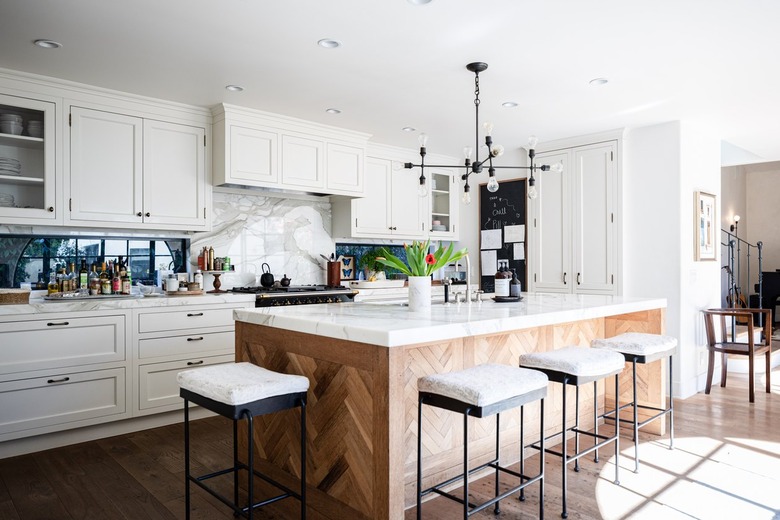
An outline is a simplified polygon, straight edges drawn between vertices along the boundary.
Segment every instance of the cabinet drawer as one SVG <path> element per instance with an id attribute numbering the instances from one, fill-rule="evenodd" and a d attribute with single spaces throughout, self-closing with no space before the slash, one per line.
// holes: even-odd
<path id="1" fill-rule="evenodd" d="M 234 362 L 234 354 L 228 354 L 219 356 L 200 358 L 195 357 L 188 360 L 141 365 L 138 367 L 139 389 L 139 410 L 147 410 L 154 409 L 155 414 L 160 407 L 181 407 L 183 402 L 179 394 L 179 387 L 177 381 L 177 375 L 180 371 L 219 364 Z"/>
<path id="2" fill-rule="evenodd" d="M 121 315 L 83 318 L 64 318 L 4 323 L 0 329 L 0 374 L 36 370 L 42 370 L 88 364 L 123 361 L 126 355 L 125 334 L 125 317 Z"/>
<path id="3" fill-rule="evenodd" d="M 210 333 L 196 333 L 187 335 L 139 340 L 138 359 L 144 359 L 176 355 L 183 356 L 211 354 L 217 351 L 234 350 L 234 331 Z"/>
<path id="4" fill-rule="evenodd" d="M 48 376 L 0 383 L 0 435 L 36 428 L 59 425 L 63 429 L 81 425 L 72 423 L 83 420 L 123 414 L 126 408 L 126 376 L 124 368 L 102 370 L 77 373 L 58 372 Z"/>
<path id="5" fill-rule="evenodd" d="M 139 333 L 158 332 L 162 331 L 183 330 L 207 327 L 217 327 L 234 326 L 233 313 L 234 308 L 218 308 L 220 309 L 183 310 L 171 312 L 147 313 L 139 314 Z"/>

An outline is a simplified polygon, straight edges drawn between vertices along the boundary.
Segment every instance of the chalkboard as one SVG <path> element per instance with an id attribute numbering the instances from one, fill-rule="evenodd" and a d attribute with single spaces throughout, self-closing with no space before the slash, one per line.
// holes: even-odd
<path id="1" fill-rule="evenodd" d="M 494 292 L 494 276 L 500 266 L 506 266 L 516 271 L 518 279 L 522 282 L 522 291 L 527 290 L 526 269 L 526 178 L 506 181 L 501 181 L 498 191 L 492 193 L 487 190 L 486 184 L 480 185 L 479 199 L 480 231 L 480 288 L 486 292 Z"/>

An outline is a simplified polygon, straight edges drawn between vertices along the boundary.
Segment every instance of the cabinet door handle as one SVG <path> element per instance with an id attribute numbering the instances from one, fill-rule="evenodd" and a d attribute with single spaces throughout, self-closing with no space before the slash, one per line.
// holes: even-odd
<path id="1" fill-rule="evenodd" d="M 577 285 L 580 285 L 581 283 L 580 281 L 581 275 L 580 273 L 577 273 Z"/>
<path id="2" fill-rule="evenodd" d="M 205 338 L 201 336 L 201 337 L 192 338 L 192 337 L 187 338 L 187 340 L 188 342 L 193 341 L 200 341 L 204 339 Z"/>
<path id="3" fill-rule="evenodd" d="M 65 326 L 69 325 L 69 322 L 65 321 L 66 322 L 51 322 L 47 323 L 47 326 Z"/>
<path id="4" fill-rule="evenodd" d="M 142 217 L 142 215 L 143 217 L 142 212 L 139 211 L 137 214 L 138 217 Z"/>
<path id="5" fill-rule="evenodd" d="M 151 216 L 150 213 L 151 212 L 146 212 L 145 215 L 145 217 L 149 217 Z"/>
<path id="6" fill-rule="evenodd" d="M 188 312 L 187 317 L 197 317 L 202 316 L 205 314 L 202 312 L 198 313 L 189 313 Z"/>
<path id="7" fill-rule="evenodd" d="M 51 206 L 49 208 L 48 206 L 48 211 L 50 212 L 54 212 L 54 208 L 55 207 Z"/>
<path id="8" fill-rule="evenodd" d="M 566 272 L 564 272 L 563 275 L 563 284 L 565 285 L 567 284 L 566 279 Z"/>
<path id="9" fill-rule="evenodd" d="M 57 383 L 61 383 L 69 381 L 69 377 L 62 377 L 64 378 L 56 379 L 50 379 L 46 382 L 49 384 Z"/>
<path id="10" fill-rule="evenodd" d="M 189 366 L 200 365 L 204 363 L 203 359 L 198 361 L 191 361 L 187 362 L 188 367 Z"/>

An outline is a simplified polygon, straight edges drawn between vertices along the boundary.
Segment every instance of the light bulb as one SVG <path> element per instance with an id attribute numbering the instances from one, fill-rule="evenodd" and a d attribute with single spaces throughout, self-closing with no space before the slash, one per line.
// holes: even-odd
<path id="1" fill-rule="evenodd" d="M 404 168 L 404 166 L 403 162 L 399 161 L 392 161 L 391 164 L 393 170 L 395 171 L 399 171 Z"/>
<path id="2" fill-rule="evenodd" d="M 426 197 L 428 194 L 428 190 L 427 185 L 423 183 L 419 185 L 418 190 L 418 195 L 421 199 L 422 198 Z"/>
<path id="3" fill-rule="evenodd" d="M 528 140 L 528 143 L 529 149 L 535 149 L 538 143 L 538 139 L 535 135 L 531 135 Z"/>
<path id="4" fill-rule="evenodd" d="M 493 124 L 490 122 L 484 122 L 482 126 L 486 136 L 488 136 L 492 135 L 493 128 Z"/>
<path id="5" fill-rule="evenodd" d="M 467 205 L 471 204 L 471 197 L 470 192 L 466 191 L 465 191 L 462 196 L 461 199 L 463 203 Z"/>
<path id="6" fill-rule="evenodd" d="M 492 193 L 496 192 L 499 188 L 499 184 L 495 177 L 490 177 L 490 178 L 487 184 L 487 190 Z"/>
<path id="7" fill-rule="evenodd" d="M 555 172 L 556 173 L 562 173 L 564 168 L 562 162 L 559 162 L 554 164 L 550 166 L 551 171 Z"/>
<path id="8" fill-rule="evenodd" d="M 536 199 L 538 195 L 538 193 L 535 187 L 536 186 L 530 186 L 528 192 L 528 198 L 532 200 Z"/>
<path id="9" fill-rule="evenodd" d="M 471 147 L 464 147 L 463 150 L 464 155 L 465 159 L 471 159 L 472 154 L 473 152 L 473 148 Z"/>
<path id="10" fill-rule="evenodd" d="M 493 145 L 491 149 L 491 153 L 492 157 L 497 157 L 503 155 L 504 151 L 504 147 L 502 145 L 496 144 L 494 145 Z"/>
<path id="11" fill-rule="evenodd" d="M 418 138 L 418 140 L 420 147 L 426 147 L 427 142 L 428 138 L 427 134 L 423 133 L 421 133 Z"/>
<path id="12" fill-rule="evenodd" d="M 739 222 L 741 217 L 739 215 L 735 215 L 734 218 L 734 222 L 737 223 Z"/>

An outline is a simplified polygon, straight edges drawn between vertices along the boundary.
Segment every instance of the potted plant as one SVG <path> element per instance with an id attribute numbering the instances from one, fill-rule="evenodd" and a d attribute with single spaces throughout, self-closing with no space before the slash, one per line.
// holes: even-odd
<path id="1" fill-rule="evenodd" d="M 383 256 L 383 248 L 374 248 L 365 252 L 360 258 L 358 266 L 364 271 L 365 280 L 369 281 L 382 280 L 386 278 L 383 265 L 377 261 L 377 257 Z"/>

